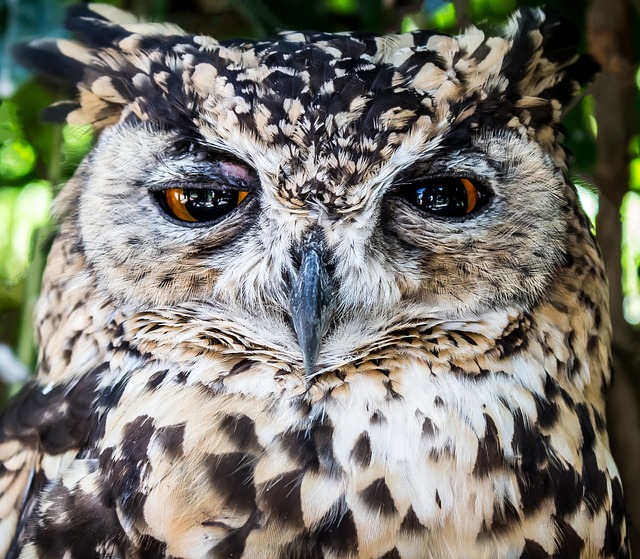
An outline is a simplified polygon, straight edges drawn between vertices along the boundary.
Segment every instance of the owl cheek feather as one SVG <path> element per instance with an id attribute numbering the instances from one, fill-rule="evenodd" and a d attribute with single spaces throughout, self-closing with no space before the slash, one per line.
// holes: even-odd
<path id="1" fill-rule="evenodd" d="M 326 332 L 332 313 L 332 281 L 323 257 L 325 251 L 321 234 L 315 230 L 308 234 L 299 251 L 299 268 L 290 272 L 289 280 L 291 289 L 290 302 L 291 319 L 295 330 L 302 353 L 305 371 L 307 376 L 314 375 L 315 367 L 320 352 L 322 340 Z"/>

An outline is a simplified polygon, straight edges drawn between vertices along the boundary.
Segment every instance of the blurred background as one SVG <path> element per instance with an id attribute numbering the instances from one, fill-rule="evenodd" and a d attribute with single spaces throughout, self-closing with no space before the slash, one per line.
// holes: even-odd
<path id="1" fill-rule="evenodd" d="M 566 145 L 574 156 L 573 174 L 584 206 L 592 221 L 605 258 L 611 287 L 611 307 L 614 330 L 615 381 L 609 396 L 609 418 L 612 447 L 622 473 L 632 523 L 631 536 L 635 553 L 640 553 L 640 132 L 638 116 L 640 108 L 640 0 L 546 0 L 545 4 L 555 7 L 581 31 L 583 50 L 591 53 L 604 70 L 566 119 Z M 48 219 L 52 198 L 93 144 L 91 129 L 45 124 L 38 119 L 42 108 L 65 96 L 33 78 L 11 58 L 11 44 L 31 38 L 66 35 L 63 23 L 69 0 L 0 0 L 0 96 L 3 100 L 0 110 L 0 406 L 35 368 L 32 320 L 33 306 L 38 296 L 41 275 L 54 227 Z M 108 2 L 154 21 L 171 20 L 189 31 L 218 37 L 267 37 L 283 29 L 352 30 L 383 32 L 408 31 L 419 28 L 437 28 L 452 33 L 473 23 L 498 24 L 520 5 L 538 5 L 542 2 L 515 0 L 289 0 L 113 0 Z"/>

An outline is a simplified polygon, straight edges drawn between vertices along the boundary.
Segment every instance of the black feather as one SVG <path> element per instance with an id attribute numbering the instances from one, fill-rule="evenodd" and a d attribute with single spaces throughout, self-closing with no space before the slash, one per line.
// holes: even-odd
<path id="1" fill-rule="evenodd" d="M 65 122 L 68 115 L 75 110 L 80 108 L 80 104 L 75 102 L 68 101 L 54 104 L 46 108 L 42 111 L 41 116 L 44 121 L 55 123 L 61 123 Z"/>
<path id="2" fill-rule="evenodd" d="M 544 9 L 546 18 L 540 29 L 543 39 L 543 48 L 544 56 L 550 61 L 561 65 L 570 61 L 577 53 L 580 40 L 580 33 L 576 26 L 562 16 L 557 10 L 548 7 Z"/>
<path id="3" fill-rule="evenodd" d="M 69 6 L 67 10 L 67 15 L 69 19 L 74 18 L 86 18 L 99 19 L 108 22 L 109 20 L 105 17 L 91 9 L 89 4 L 82 3 Z"/>
<path id="4" fill-rule="evenodd" d="M 63 54 L 59 49 L 56 40 L 50 39 L 42 39 L 29 42 L 16 44 L 13 49 L 13 55 L 19 63 L 51 81 L 60 84 L 70 82 L 74 84 L 82 81 L 85 66 L 80 62 Z"/>
<path id="5" fill-rule="evenodd" d="M 65 19 L 65 27 L 73 32 L 74 36 L 87 46 L 93 48 L 102 48 L 112 46 L 132 34 L 119 25 L 106 20 L 93 17 L 74 17 L 70 15 Z"/>

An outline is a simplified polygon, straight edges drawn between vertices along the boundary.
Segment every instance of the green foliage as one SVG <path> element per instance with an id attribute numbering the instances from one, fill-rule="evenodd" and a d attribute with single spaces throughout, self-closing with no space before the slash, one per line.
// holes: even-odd
<path id="1" fill-rule="evenodd" d="M 6 102 L 0 108 L 0 180 L 7 181 L 13 181 L 21 179 L 30 173 L 35 168 L 36 156 L 35 149 L 27 141 L 17 114 L 17 108 L 14 103 Z"/>
<path id="2" fill-rule="evenodd" d="M 590 219 L 592 226 L 592 232 L 596 234 L 596 220 L 599 210 L 599 197 L 597 192 L 594 187 L 581 181 L 578 179 L 574 180 L 580 203 L 584 211 Z"/>
<path id="3" fill-rule="evenodd" d="M 474 21 L 480 21 L 490 19 L 502 19 L 516 9 L 516 0 L 470 0 L 471 16 Z"/>
<path id="4" fill-rule="evenodd" d="M 594 105 L 593 98 L 588 94 L 567 114 L 564 120 L 564 125 L 566 130 L 564 143 L 569 151 L 573 158 L 573 166 L 583 174 L 586 172 L 591 173 L 595 165 L 597 156 L 596 149 L 597 125 L 594 115 Z"/>
<path id="5" fill-rule="evenodd" d="M 457 17 L 455 8 L 453 3 L 447 2 L 427 16 L 430 24 L 435 28 L 445 30 L 450 30 L 455 28 L 457 24 Z"/>
<path id="6" fill-rule="evenodd" d="M 21 178 L 28 174 L 34 167 L 36 158 L 35 151 L 31 145 L 25 141 L 21 140 L 9 140 L 4 142 L 0 150 L 0 179 L 13 180 Z"/>
<path id="7" fill-rule="evenodd" d="M 629 170 L 630 176 L 630 188 L 636 192 L 640 192 L 640 135 L 635 135 L 632 139 L 629 146 L 630 166 Z"/>
<path id="8" fill-rule="evenodd" d="M 358 9 L 358 4 L 357 0 L 326 0 L 326 5 L 328 10 L 336 14 L 347 15 L 351 15 L 357 13 Z"/>
<path id="9" fill-rule="evenodd" d="M 65 125 L 62 129 L 61 161 L 62 167 L 62 174 L 69 177 L 74 171 L 93 145 L 94 137 L 93 131 L 90 125 L 75 126 Z"/>
<path id="10" fill-rule="evenodd" d="M 626 196 L 622 206 L 623 226 L 623 244 L 622 249 L 623 271 L 623 286 L 625 293 L 624 309 L 625 317 L 629 322 L 636 325 L 640 324 L 640 279 L 639 275 L 640 269 L 640 192 L 629 192 Z"/>
<path id="11" fill-rule="evenodd" d="M 22 186 L 16 187 L 0 187 L 0 281 L 7 283 L 15 283 L 23 277 L 29 263 L 31 254 L 31 241 L 34 231 L 47 223 L 52 195 L 51 186 L 47 180 L 33 180 Z"/>

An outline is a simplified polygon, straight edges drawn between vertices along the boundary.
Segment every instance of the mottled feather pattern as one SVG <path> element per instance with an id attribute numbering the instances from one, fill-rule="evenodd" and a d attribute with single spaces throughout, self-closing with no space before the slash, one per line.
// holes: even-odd
<path id="1" fill-rule="evenodd" d="M 187 34 L 174 25 L 145 23 L 108 5 L 73 7 L 68 24 L 76 39 L 37 41 L 23 48 L 24 61 L 77 86 L 78 98 L 50 108 L 49 116 L 100 130 L 96 146 L 55 201 L 60 227 L 49 258 L 36 318 L 40 346 L 38 374 L 0 415 L 0 553 L 9 559 L 203 559 L 627 558 L 628 554 L 622 486 L 608 446 L 603 396 L 610 381 L 610 327 L 603 262 L 568 176 L 560 119 L 596 68 L 573 47 L 576 40 L 556 18 L 538 9 L 521 10 L 494 36 L 473 27 L 454 37 L 430 31 L 385 35 L 286 32 L 269 41 L 223 41 Z M 156 193 L 212 171 L 220 158 L 240 176 L 256 174 L 244 201 L 218 221 L 184 224 L 164 214 Z M 482 183 L 490 200 L 470 216 L 450 218 L 419 211 L 397 193 L 415 178 L 468 177 Z M 323 268 L 331 301 L 322 308 L 321 345 L 311 361 L 295 325 L 292 292 L 305 261 Z"/>

